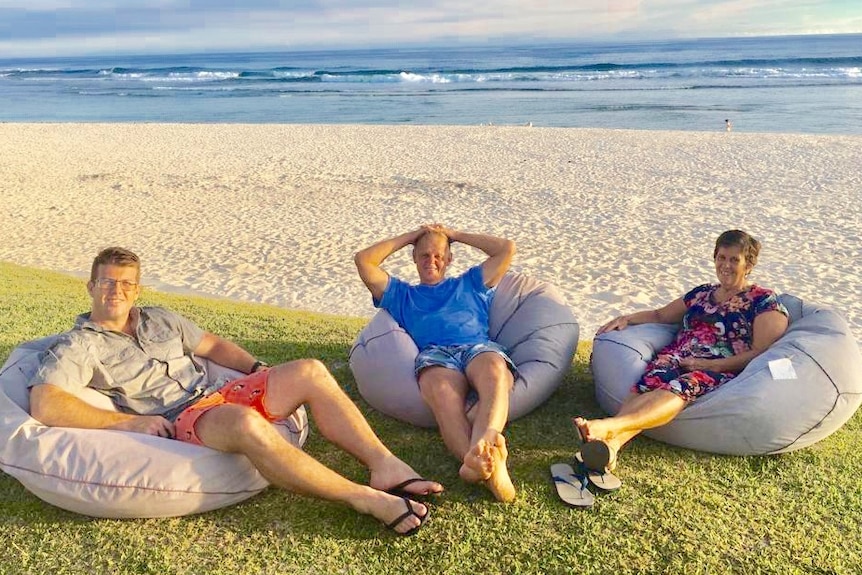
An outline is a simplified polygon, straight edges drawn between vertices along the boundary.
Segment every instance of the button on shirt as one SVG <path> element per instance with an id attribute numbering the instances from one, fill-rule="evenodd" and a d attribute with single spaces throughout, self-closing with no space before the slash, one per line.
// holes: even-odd
<path id="1" fill-rule="evenodd" d="M 43 353 L 41 366 L 27 386 L 50 383 L 73 393 L 82 388 L 90 387 L 110 397 L 120 411 L 143 415 L 158 415 L 175 416 L 186 407 L 210 391 L 206 389 L 207 381 L 205 370 L 194 361 L 192 354 L 202 340 L 204 332 L 192 322 L 179 315 L 159 307 L 133 308 L 132 313 L 139 313 L 136 325 L 136 338 L 120 332 L 108 330 L 89 320 L 89 313 L 79 316 L 74 327 Z"/>

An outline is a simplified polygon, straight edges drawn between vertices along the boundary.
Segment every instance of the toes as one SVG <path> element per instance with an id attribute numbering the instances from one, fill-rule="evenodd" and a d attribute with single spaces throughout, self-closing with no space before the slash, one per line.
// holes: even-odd
<path id="1" fill-rule="evenodd" d="M 428 516 L 429 512 L 428 508 L 420 503 L 411 500 L 403 496 L 402 500 L 407 510 L 387 524 L 386 522 L 386 527 L 402 535 L 410 535 L 420 528 Z"/>

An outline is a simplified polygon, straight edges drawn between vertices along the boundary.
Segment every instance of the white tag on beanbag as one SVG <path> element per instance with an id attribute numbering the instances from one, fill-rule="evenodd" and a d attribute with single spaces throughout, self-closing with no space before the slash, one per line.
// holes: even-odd
<path id="1" fill-rule="evenodd" d="M 785 380 L 796 379 L 797 375 L 789 358 L 783 358 L 770 361 L 768 363 L 771 374 L 774 380 Z"/>

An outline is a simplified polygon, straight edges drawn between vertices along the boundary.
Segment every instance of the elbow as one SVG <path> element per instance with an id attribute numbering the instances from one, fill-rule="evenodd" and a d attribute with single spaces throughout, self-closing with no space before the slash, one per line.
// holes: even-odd
<path id="1" fill-rule="evenodd" d="M 32 418 L 49 427 L 65 426 L 66 422 L 64 415 L 69 407 L 64 401 L 67 394 L 61 389 L 49 384 L 40 384 L 30 388 L 30 407 L 29 411 Z"/>
<path id="2" fill-rule="evenodd" d="M 34 386 L 30 390 L 30 407 L 29 411 L 31 416 L 44 425 L 50 425 L 51 418 L 46 399 L 46 394 L 49 393 L 46 389 L 46 384 Z"/>
<path id="3" fill-rule="evenodd" d="M 515 242 L 511 240 L 504 240 L 503 251 L 508 261 L 511 261 L 515 255 L 517 250 Z"/>
<path id="4" fill-rule="evenodd" d="M 354 253 L 353 259 L 354 263 L 358 270 L 362 270 L 366 263 L 366 259 L 364 250 Z"/>

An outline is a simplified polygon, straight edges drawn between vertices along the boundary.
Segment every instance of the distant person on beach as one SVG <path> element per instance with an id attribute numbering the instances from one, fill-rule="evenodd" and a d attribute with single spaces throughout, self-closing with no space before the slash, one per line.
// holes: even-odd
<path id="1" fill-rule="evenodd" d="M 357 253 L 354 258 L 361 278 L 372 294 L 374 305 L 389 312 L 414 340 L 419 350 L 414 367 L 421 395 L 435 416 L 445 445 L 461 464 L 459 476 L 467 482 L 484 484 L 499 501 L 512 501 L 516 494 L 506 466 L 508 454 L 503 430 L 508 418 L 509 395 L 513 387 L 516 369 L 504 348 L 489 339 L 489 311 L 495 287 L 509 268 L 515 249 L 513 241 L 488 235 L 468 233 L 447 228 L 439 224 L 429 224 L 412 231 L 379 242 Z M 451 243 L 462 243 L 478 249 L 487 254 L 487 260 L 455 278 L 444 277 L 452 257 Z M 390 255 L 412 244 L 412 257 L 419 276 L 419 285 L 411 285 L 388 274 L 381 266 Z M 476 402 L 469 418 L 465 413 L 465 404 Z"/>
<path id="2" fill-rule="evenodd" d="M 121 430 L 171 438 L 246 456 L 264 477 L 279 487 L 349 505 L 359 512 L 373 516 L 401 535 L 415 532 L 428 517 L 428 508 L 409 497 L 441 492 L 441 484 L 425 480 L 386 448 L 323 364 L 313 359 L 296 360 L 270 368 L 236 344 L 205 331 L 187 319 L 163 308 L 134 306 L 141 292 L 139 257 L 132 252 L 117 247 L 102 250 L 93 261 L 87 289 L 91 300 L 91 311 L 78 317 L 75 327 L 44 353 L 40 368 L 29 383 L 32 416 L 47 426 Z M 339 475 L 284 439 L 269 423 L 292 414 L 302 403 L 308 406 L 322 435 L 358 459 L 370 470 L 369 486 L 357 484 Z M 193 358 L 193 354 L 246 374 L 218 388 L 207 388 L 206 376 Z M 74 391 L 88 386 L 110 397 L 120 412 L 101 410 L 77 398 Z"/>
<path id="3" fill-rule="evenodd" d="M 727 132 L 733 131 L 732 130 L 732 123 L 729 119 L 725 119 L 725 128 Z"/>
<path id="4" fill-rule="evenodd" d="M 596 335 L 644 323 L 682 324 L 674 341 L 658 353 L 648 365 L 645 373 L 635 385 L 615 416 L 590 421 L 579 416 L 573 420 L 583 441 L 581 451 L 584 461 L 593 469 L 614 468 L 619 450 L 642 431 L 668 424 L 692 401 L 717 389 L 742 371 L 748 363 L 772 345 L 787 330 L 789 313 L 773 291 L 749 282 L 749 275 L 757 263 L 760 250 L 760 242 L 742 230 L 728 230 L 716 239 L 713 257 L 718 283 L 701 285 L 661 308 L 618 317 L 602 326 Z"/>

